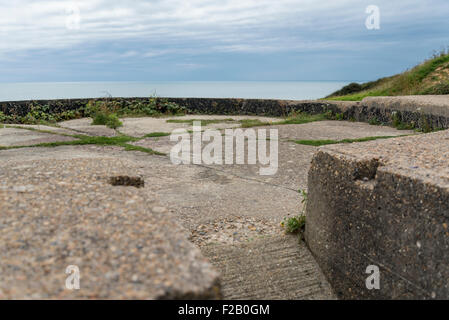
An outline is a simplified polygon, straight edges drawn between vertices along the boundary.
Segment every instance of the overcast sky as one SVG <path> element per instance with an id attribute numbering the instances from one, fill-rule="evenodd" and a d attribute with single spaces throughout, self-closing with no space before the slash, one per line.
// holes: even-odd
<path id="1" fill-rule="evenodd" d="M 0 0 L 0 82 L 46 81 L 124 81 L 163 80 L 371 80 L 403 71 L 428 57 L 435 50 L 449 46 L 449 0 L 203 0 L 88 0 L 64 1 Z M 365 22 L 369 15 L 365 11 L 370 4 L 380 8 L 380 30 L 366 29 Z"/>

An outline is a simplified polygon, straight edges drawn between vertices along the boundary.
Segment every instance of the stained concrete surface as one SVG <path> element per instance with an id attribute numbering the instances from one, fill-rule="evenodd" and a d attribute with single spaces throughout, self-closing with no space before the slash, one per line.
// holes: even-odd
<path id="1" fill-rule="evenodd" d="M 160 203 L 157 195 L 148 190 L 122 186 L 118 187 L 108 184 L 108 178 L 120 175 L 139 176 L 139 168 L 131 161 L 110 157 L 84 159 L 22 161 L 18 159 L 0 164 L 0 275 L 0 299 L 151 299 L 220 298 L 219 275 L 202 256 L 199 250 L 188 241 L 184 230 Z M 80 290 L 69 290 L 65 287 L 67 276 L 66 269 L 70 266 L 76 266 L 80 273 Z"/>
<path id="2" fill-rule="evenodd" d="M 309 201 L 307 209 L 306 239 L 312 252 L 341 299 L 449 299 L 449 293 L 449 226 L 449 130 L 429 134 L 349 145 L 337 145 L 324 147 L 314 156 L 308 179 Z M 368 290 L 365 284 L 366 268 L 371 265 L 379 267 L 381 280 L 379 290 Z"/>
<path id="3" fill-rule="evenodd" d="M 8 147 L 13 146 L 22 146 L 33 145 L 42 143 L 46 143 L 68 141 L 72 141 L 77 139 L 71 137 L 49 133 L 45 133 L 41 132 L 22 129 L 16 128 L 4 127 L 0 126 L 0 146 Z"/>
<path id="4" fill-rule="evenodd" d="M 54 148 L 29 148 L 1 151 L 3 174 L 7 176 L 12 172 L 21 177 L 19 184 L 16 178 L 5 179 L 0 194 L 9 199 L 11 192 L 30 192 L 30 197 L 23 197 L 17 204 L 26 208 L 34 203 L 34 216 L 21 215 L 15 223 L 16 228 L 26 227 L 31 219 L 43 219 L 26 233 L 32 238 L 64 236 L 61 246 L 71 240 L 83 243 L 77 235 L 45 225 L 45 221 L 62 221 L 59 212 L 74 212 L 73 201 L 77 198 L 82 204 L 85 195 L 86 204 L 77 209 L 87 220 L 85 226 L 87 234 L 94 234 L 98 226 L 117 234 L 117 247 L 133 245 L 127 234 L 132 231 L 133 217 L 122 216 L 130 209 L 122 204 L 133 197 L 134 191 L 103 186 L 96 191 L 90 188 L 100 188 L 99 182 L 82 183 L 83 177 L 72 187 L 66 187 L 39 198 L 39 186 L 47 186 L 52 190 L 50 182 L 61 183 L 70 181 L 79 175 L 78 170 L 38 169 L 50 167 L 56 161 L 70 167 L 78 165 L 86 172 L 103 172 L 107 167 L 128 169 L 128 174 L 137 174 L 145 180 L 145 187 L 139 191 L 139 203 L 152 203 L 145 219 L 151 219 L 152 214 L 159 214 L 159 208 L 165 208 L 169 218 L 160 232 L 169 244 L 177 239 L 178 229 L 169 227 L 174 221 L 186 230 L 185 238 L 197 245 L 221 274 L 224 298 L 245 298 L 252 297 L 284 299 L 321 299 L 334 297 L 327 282 L 312 260 L 307 248 L 299 245 L 296 237 L 287 237 L 279 224 L 285 217 L 297 215 L 301 210 L 301 198 L 296 189 L 307 186 L 307 173 L 311 159 L 318 148 L 298 145 L 287 140 L 301 138 L 309 130 L 316 133 L 307 135 L 306 139 L 322 139 L 326 129 L 332 127 L 336 138 L 349 138 L 376 135 L 399 135 L 405 133 L 385 127 L 368 126 L 357 134 L 359 123 L 327 122 L 278 128 L 281 136 L 279 169 L 276 175 L 264 177 L 258 176 L 258 166 L 242 165 L 219 166 L 215 165 L 173 165 L 168 156 L 153 156 L 139 152 L 128 152 L 119 147 L 83 146 L 65 146 Z M 66 274 L 58 274 L 55 278 L 39 276 L 40 281 L 27 273 L 46 265 L 51 272 L 60 272 L 59 268 L 69 260 L 65 258 L 55 265 L 63 253 L 42 248 L 33 247 L 24 257 L 31 265 L 18 260 L 13 263 L 22 264 L 19 277 L 11 276 L 3 285 L 11 289 L 2 293 L 9 297 L 71 297 L 63 289 L 55 287 Z M 95 281 L 79 296 L 131 298 L 160 297 L 156 285 L 155 294 L 145 296 L 142 285 L 136 289 L 126 270 L 137 270 L 145 264 L 156 263 L 150 259 L 162 259 L 162 263 L 167 263 L 166 270 L 177 270 L 170 259 L 184 259 L 182 255 L 167 259 L 162 255 L 135 260 L 136 256 L 127 256 L 123 251 L 117 256 L 107 254 L 99 260 L 105 263 L 111 259 L 117 259 L 107 272 L 126 272 L 115 285 L 108 284 L 97 272 L 83 281 Z M 110 202 L 105 209 L 129 227 L 119 230 L 106 219 L 96 220 L 84 208 L 89 208 L 92 200 L 97 210 Z M 203 271 L 212 276 L 204 277 L 207 281 L 199 283 L 196 293 L 212 296 L 215 281 L 212 268 L 205 264 Z M 144 139 L 137 144 L 168 152 L 173 144 L 167 137 Z M 91 269 L 96 263 L 90 257 L 101 257 L 102 239 L 96 246 L 91 243 L 82 244 L 86 251 L 91 251 L 85 261 L 81 253 L 78 262 L 87 264 Z M 142 270 L 135 273 L 134 279 L 144 278 L 144 285 L 154 286 L 155 275 Z M 2 225 L 9 229 L 2 235 L 7 239 L 21 239 L 15 228 L 7 227 L 9 222 Z M 230 280 L 238 274 L 244 284 L 241 291 L 228 289 L 236 285 Z M 9 200 L 1 203 L 2 210 L 14 212 L 20 209 L 11 206 L 14 202 Z M 83 127 L 88 123 L 85 119 L 78 125 L 64 125 L 88 133 Z M 264 296 L 261 289 L 268 280 L 273 283 Z M 36 177 L 46 173 L 50 180 L 42 184 Z M 176 292 L 191 292 L 181 281 Z M 202 257 L 194 255 L 190 263 L 201 265 Z M 161 122 L 156 131 L 166 131 L 167 123 Z M 188 271 L 183 279 L 193 279 L 194 275 Z M 281 266 L 269 275 L 264 271 Z M 118 294 L 117 288 L 126 288 L 123 294 Z M 249 270 L 258 268 L 260 272 L 250 274 Z M 52 198 L 60 200 L 55 204 L 50 203 Z M 149 225 L 140 230 L 153 230 Z M 50 204 L 51 212 L 43 212 Z M 184 271 L 189 266 L 180 264 Z M 40 285 L 31 285 L 31 279 Z M 50 254 L 49 259 L 39 259 Z M 95 136 L 104 132 L 94 131 Z M 148 133 L 144 127 L 140 133 Z M 41 225 L 45 233 L 38 231 Z M 7 274 L 16 275 L 8 269 Z M 36 171 L 36 175 L 25 173 Z M 5 258 L 12 259 L 7 252 Z M 92 174 L 89 179 L 101 173 Z M 8 214 L 4 219 L 12 219 Z M 115 209 L 106 209 L 112 205 Z"/>

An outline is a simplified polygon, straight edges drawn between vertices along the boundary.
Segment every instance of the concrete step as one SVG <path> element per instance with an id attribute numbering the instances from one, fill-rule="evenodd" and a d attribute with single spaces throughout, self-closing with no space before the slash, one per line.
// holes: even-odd
<path id="1" fill-rule="evenodd" d="M 232 245 L 209 245 L 201 248 L 203 254 L 221 273 L 222 292 L 224 299 L 234 299 L 238 300 L 249 299 L 271 299 L 275 300 L 280 299 L 298 300 L 303 299 L 336 299 L 331 288 L 304 243 L 298 244 L 298 237 L 280 234 L 249 242 Z"/>
<path id="2" fill-rule="evenodd" d="M 365 143 L 328 146 L 322 148 L 314 156 L 308 176 L 308 194 L 306 236 L 308 244 L 323 271 L 329 278 L 340 299 L 408 299 L 449 299 L 449 130 L 439 132 Z M 380 276 L 380 283 L 377 290 L 368 290 L 366 283 L 368 266 L 376 266 L 378 270 L 370 273 Z"/>

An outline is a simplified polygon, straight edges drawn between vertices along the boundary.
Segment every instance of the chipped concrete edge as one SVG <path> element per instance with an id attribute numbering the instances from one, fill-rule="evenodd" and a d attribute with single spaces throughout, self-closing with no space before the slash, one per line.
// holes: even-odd
<path id="1" fill-rule="evenodd" d="M 447 229 L 449 218 L 449 189 L 437 180 L 423 179 L 405 171 L 388 165 L 384 166 L 377 158 L 362 154 L 348 154 L 324 147 L 314 155 L 308 177 L 308 186 L 309 198 L 307 206 L 307 220 L 305 236 L 308 246 L 339 298 L 346 299 L 449 299 L 449 250 L 449 233 Z M 372 271 L 366 272 L 371 265 L 379 268 L 379 288 L 373 287 Z"/>
<path id="2" fill-rule="evenodd" d="M 447 250 L 449 234 L 443 227 L 448 225 L 449 191 L 436 179 L 421 179 L 408 170 L 382 166 L 361 147 L 358 154 L 342 154 L 331 148 L 324 147 L 314 156 L 308 176 L 309 202 L 307 208 L 306 240 L 310 249 L 338 296 L 344 299 L 449 299 L 449 255 Z M 374 118 L 380 122 L 391 123 L 394 116 L 407 123 L 414 123 L 416 127 L 449 128 L 449 96 L 435 96 L 427 97 L 409 96 L 405 97 L 370 97 L 357 104 L 342 106 L 346 118 L 353 118 L 359 121 L 369 121 Z M 378 266 L 382 276 L 379 289 L 368 289 L 366 282 L 369 276 L 365 270 L 371 265 Z M 414 148 L 419 150 L 419 144 L 426 141 L 418 141 Z M 435 135 L 435 139 L 444 139 L 444 136 Z"/>

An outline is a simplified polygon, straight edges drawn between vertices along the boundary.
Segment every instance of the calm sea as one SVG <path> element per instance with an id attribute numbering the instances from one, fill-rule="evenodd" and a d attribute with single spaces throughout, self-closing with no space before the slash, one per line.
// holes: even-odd
<path id="1" fill-rule="evenodd" d="M 113 97 L 144 97 L 155 95 L 162 97 L 197 97 L 220 98 L 249 98 L 272 99 L 288 99 L 297 100 L 321 98 L 341 88 L 350 82 L 324 81 L 294 81 L 272 82 L 172 82 L 82 82 L 28 83 L 0 83 L 0 101 L 8 101 L 40 99 L 80 98 Z"/>

